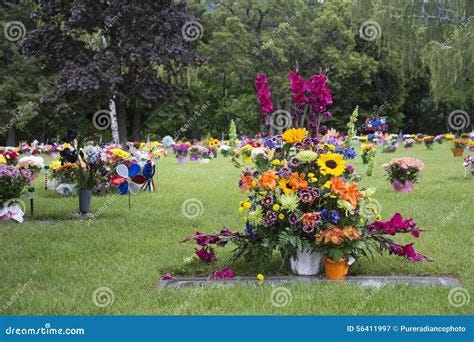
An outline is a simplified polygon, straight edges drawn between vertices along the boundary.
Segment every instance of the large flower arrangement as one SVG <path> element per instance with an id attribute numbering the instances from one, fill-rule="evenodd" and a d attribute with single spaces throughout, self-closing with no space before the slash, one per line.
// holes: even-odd
<path id="1" fill-rule="evenodd" d="M 42 157 L 31 156 L 27 156 L 19 159 L 17 166 L 20 170 L 26 170 L 30 171 L 31 175 L 30 184 L 37 178 L 40 172 L 44 167 L 44 161 Z"/>
<path id="2" fill-rule="evenodd" d="M 360 178 L 352 165 L 348 165 L 346 160 L 351 154 L 345 149 L 327 143 L 320 138 L 320 134 L 327 131 L 321 122 L 332 115 L 325 110 L 332 101 L 331 93 L 327 87 L 325 75 L 314 75 L 306 82 L 296 71 L 289 74 L 295 107 L 294 124 L 306 121 L 309 129 L 298 127 L 287 129 L 281 136 L 271 140 L 273 145 L 265 143 L 266 147 L 259 147 L 259 153 L 252 155 L 255 167 L 242 169 L 239 184 L 241 191 L 250 193 L 238 210 L 244 215 L 245 233 L 227 234 L 226 239 L 232 240 L 236 246 L 233 256 L 234 260 L 240 257 L 263 260 L 271 258 L 274 251 L 279 251 L 284 259 L 293 259 L 301 252 L 323 252 L 325 257 L 337 261 L 371 255 L 373 251 L 385 251 L 408 258 L 412 261 L 419 261 L 426 258 L 414 250 L 412 244 L 398 245 L 390 237 L 398 233 L 409 233 L 418 238 L 420 230 L 412 220 L 404 220 L 399 213 L 387 222 L 382 221 L 372 202 L 373 189 L 365 189 L 357 182 Z M 268 124 L 268 113 L 270 109 L 268 83 L 265 76 L 261 74 L 257 77 L 256 86 L 264 121 Z M 199 233 L 197 244 L 202 247 L 202 241 L 209 241 Z M 307 116 L 301 116 L 302 105 L 307 105 Z M 212 255 L 199 258 L 213 262 L 216 256 Z"/>
<path id="3" fill-rule="evenodd" d="M 0 164 L 0 205 L 4 205 L 8 200 L 12 199 L 19 198 L 24 187 L 29 184 L 32 178 L 31 171 L 23 169 L 19 169 L 13 166 L 9 165 Z"/>
<path id="4" fill-rule="evenodd" d="M 408 181 L 414 183 L 418 180 L 419 172 L 424 169 L 424 165 L 422 161 L 418 159 L 410 157 L 401 157 L 390 160 L 390 162 L 383 165 L 383 168 L 387 173 L 388 180 L 391 182 L 397 181 L 403 184 Z"/>

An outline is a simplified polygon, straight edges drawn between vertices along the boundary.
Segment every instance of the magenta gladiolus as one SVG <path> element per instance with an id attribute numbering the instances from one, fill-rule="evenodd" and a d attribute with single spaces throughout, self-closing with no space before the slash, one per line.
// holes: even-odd
<path id="1" fill-rule="evenodd" d="M 269 113 L 273 112 L 273 104 L 271 100 L 271 94 L 270 90 L 268 86 L 268 80 L 263 73 L 259 73 L 255 81 L 255 84 L 257 92 L 257 96 L 259 101 L 260 107 L 261 112 L 265 115 Z"/>

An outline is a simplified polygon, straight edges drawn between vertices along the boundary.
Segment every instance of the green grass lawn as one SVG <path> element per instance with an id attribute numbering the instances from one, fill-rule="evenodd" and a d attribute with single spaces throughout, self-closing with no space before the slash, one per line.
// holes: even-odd
<path id="1" fill-rule="evenodd" d="M 194 245 L 179 242 L 196 230 L 213 232 L 225 225 L 234 230 L 243 230 L 243 219 L 238 213 L 239 202 L 243 197 L 237 185 L 239 171 L 227 159 L 220 157 L 206 165 L 191 163 L 179 166 L 171 155 L 158 162 L 156 192 L 132 197 L 132 210 L 128 209 L 128 197 L 93 198 L 93 210 L 102 212 L 91 224 L 71 218 L 77 207 L 78 198 L 63 198 L 54 191 L 43 189 L 43 174 L 37 181 L 36 214 L 34 218 L 27 217 L 24 224 L 0 223 L 0 314 L 74 314 L 108 315 L 129 314 L 133 315 L 190 314 L 442 314 L 473 314 L 473 300 L 461 307 L 452 307 L 448 301 L 449 289 L 441 287 L 390 286 L 377 290 L 348 284 L 290 285 L 292 301 L 283 308 L 271 305 L 272 286 L 228 286 L 174 290 L 158 290 L 157 284 L 162 274 L 185 275 L 208 275 L 214 270 L 231 265 L 237 275 L 275 274 L 287 272 L 278 256 L 253 264 L 239 262 L 233 266 L 228 263 L 231 248 L 218 250 L 218 264 L 210 266 L 197 262 L 186 266 L 182 259 L 193 255 Z M 417 250 L 436 259 L 434 263 L 413 264 L 402 258 L 391 256 L 377 257 L 373 264 L 366 260 L 351 269 L 351 274 L 453 275 L 459 278 L 464 289 L 474 295 L 473 256 L 474 178 L 465 179 L 462 159 L 453 157 L 447 144 L 436 144 L 433 151 L 427 151 L 422 145 L 407 153 L 402 149 L 394 154 L 377 153 L 377 164 L 374 176 L 364 178 L 363 183 L 377 189 L 376 199 L 380 202 L 384 220 L 397 211 L 413 219 L 428 230 L 416 242 Z M 394 193 L 380 166 L 394 156 L 410 155 L 424 160 L 425 169 L 413 193 Z M 203 215 L 190 220 L 182 214 L 182 202 L 194 197 L 203 203 Z M 110 288 L 114 294 L 114 304 L 98 308 L 92 301 L 93 292 L 100 287 Z M 354 162 L 359 172 L 366 171 L 359 158 Z M 443 225 L 443 219 L 453 212 L 457 214 Z"/>

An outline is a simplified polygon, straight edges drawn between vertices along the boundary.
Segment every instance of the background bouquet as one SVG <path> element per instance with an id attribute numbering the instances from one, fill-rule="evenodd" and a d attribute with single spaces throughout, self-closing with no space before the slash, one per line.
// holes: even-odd
<path id="1" fill-rule="evenodd" d="M 425 167 L 422 161 L 415 158 L 409 157 L 400 157 L 398 158 L 393 158 L 390 162 L 383 165 L 383 169 L 386 171 L 388 179 L 393 185 L 396 191 L 401 186 L 407 185 L 407 191 L 411 191 L 413 184 L 417 181 L 419 173 Z"/>

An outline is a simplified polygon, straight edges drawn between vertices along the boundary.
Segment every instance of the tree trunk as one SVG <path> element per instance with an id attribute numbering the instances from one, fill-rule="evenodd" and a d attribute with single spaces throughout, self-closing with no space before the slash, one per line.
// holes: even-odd
<path id="1" fill-rule="evenodd" d="M 133 110 L 132 128 L 132 132 L 131 137 L 133 141 L 140 141 L 141 137 L 142 121 L 142 116 L 141 109 L 137 107 L 134 107 Z"/>
<path id="2" fill-rule="evenodd" d="M 111 119 L 111 125 L 112 139 L 113 143 L 118 144 L 120 140 L 119 136 L 117 116 L 116 107 L 115 101 L 112 98 L 109 103 L 109 107 Z"/>
<path id="3" fill-rule="evenodd" d="M 126 103 L 121 101 L 116 101 L 117 109 L 116 107 L 117 115 L 118 127 L 120 143 L 124 146 L 125 146 L 128 140 L 127 133 L 127 118 L 126 107 Z"/>
<path id="4" fill-rule="evenodd" d="M 9 146 L 16 146 L 16 136 L 14 127 L 9 127 L 8 131 L 7 132 L 7 136 L 6 145 Z"/>

